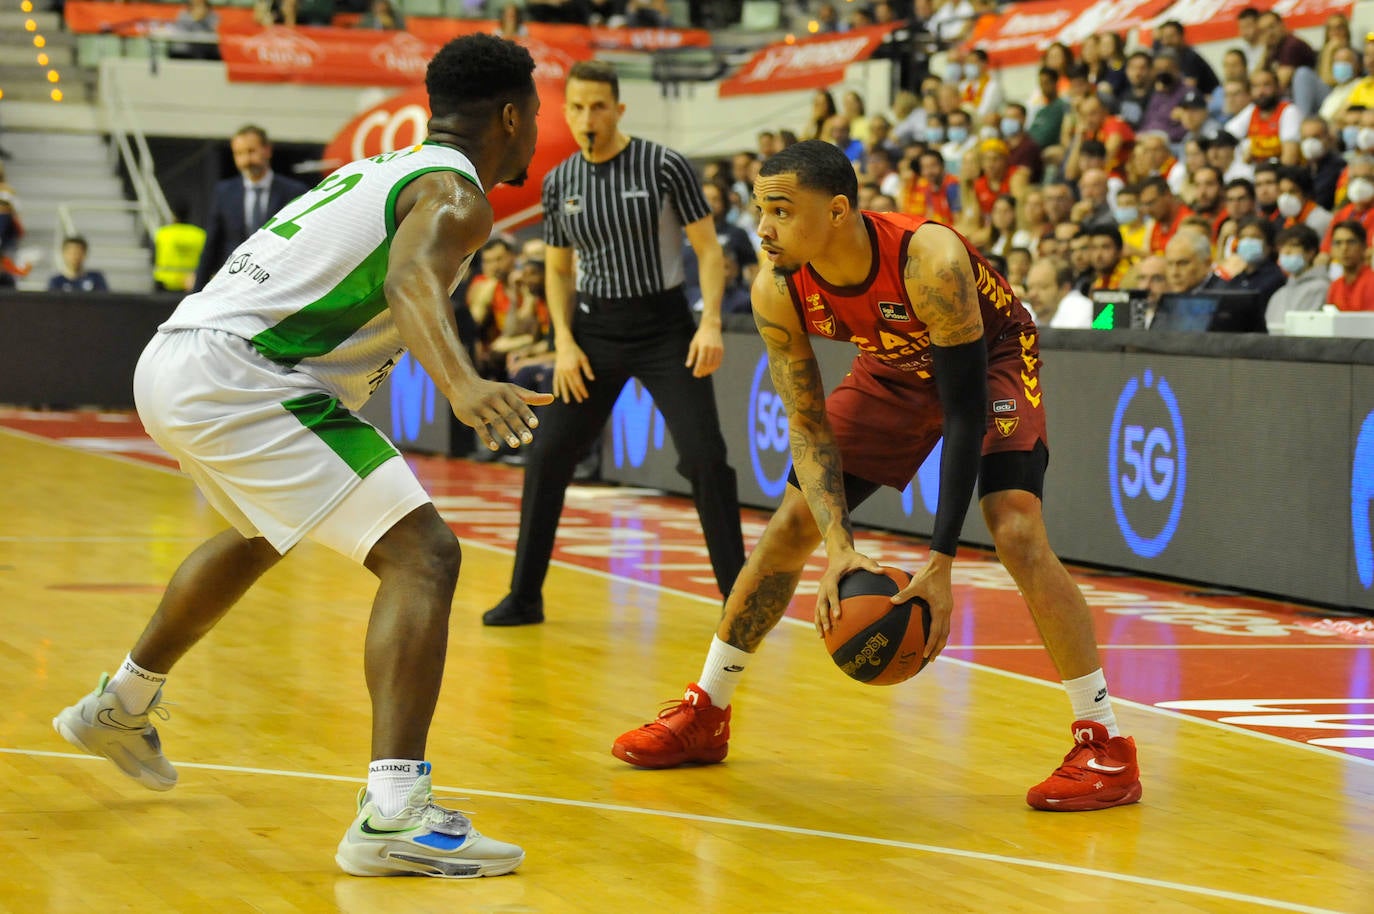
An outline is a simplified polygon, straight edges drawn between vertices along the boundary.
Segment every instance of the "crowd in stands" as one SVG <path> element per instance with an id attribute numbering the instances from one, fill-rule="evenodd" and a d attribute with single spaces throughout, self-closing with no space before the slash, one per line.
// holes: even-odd
<path id="1" fill-rule="evenodd" d="M 721 220 L 755 238 L 749 186 L 759 166 L 773 150 L 799 139 L 819 138 L 845 149 L 860 179 L 860 206 L 873 210 L 898 210 L 946 222 L 964 233 L 1002 270 L 1043 325 L 1086 328 L 1093 318 L 1089 297 L 1094 290 L 1147 289 L 1151 310 L 1162 294 L 1226 289 L 1249 293 L 1271 330 L 1281 330 L 1286 311 L 1321 309 L 1374 310 L 1374 288 L 1367 252 L 1374 221 L 1374 40 L 1356 47 L 1345 15 L 1330 16 L 1319 48 L 1288 30 L 1280 14 L 1247 9 L 1239 15 L 1239 37 L 1225 55 L 1221 74 L 1190 46 L 1180 22 L 1162 23 L 1150 47 L 1130 48 L 1113 32 L 1092 37 L 1077 51 L 1057 43 L 1044 50 L 1032 94 L 1010 92 L 983 50 L 949 50 L 943 69 L 919 73 L 885 113 L 871 113 L 857 92 L 819 90 L 799 130 L 764 131 L 756 149 L 707 166 L 703 176 L 723 193 L 727 211 Z M 955 39 L 967 33 L 968 17 L 952 20 L 948 32 L 939 14 L 975 4 L 914 0 L 915 26 Z M 832 13 L 822 6 L 824 28 L 846 28 Z"/>

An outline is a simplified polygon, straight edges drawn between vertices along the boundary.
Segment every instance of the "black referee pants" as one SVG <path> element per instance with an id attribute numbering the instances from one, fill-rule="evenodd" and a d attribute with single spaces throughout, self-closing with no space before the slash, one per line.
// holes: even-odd
<path id="1" fill-rule="evenodd" d="M 663 416 L 680 458 L 677 469 L 689 482 L 715 576 L 722 595 L 728 594 L 745 560 L 735 472 L 728 463 L 711 378 L 695 378 L 685 363 L 695 326 L 679 289 L 666 308 L 662 300 L 593 304 L 591 315 L 580 308 L 574 323 L 574 336 L 590 362 L 596 380 L 586 381 L 589 397 L 580 403 L 556 402 L 538 411 L 540 424 L 525 467 L 519 536 L 510 592 L 517 604 L 538 600 L 548 568 L 567 489 L 578 461 L 599 436 L 622 389 L 630 378 L 637 378 L 649 392 Z"/>

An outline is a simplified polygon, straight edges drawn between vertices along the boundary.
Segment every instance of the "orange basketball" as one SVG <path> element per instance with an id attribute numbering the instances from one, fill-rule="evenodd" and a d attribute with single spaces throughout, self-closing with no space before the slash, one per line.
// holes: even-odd
<path id="1" fill-rule="evenodd" d="M 826 647 L 837 666 L 852 679 L 872 685 L 890 685 L 905 681 L 919 673 L 926 663 L 923 655 L 931 624 L 930 605 L 918 597 L 899 605 L 889 600 L 910 582 L 910 575 L 900 569 L 883 567 L 884 575 L 860 569 L 845 576 L 839 586 L 841 616 L 825 639 Z"/>

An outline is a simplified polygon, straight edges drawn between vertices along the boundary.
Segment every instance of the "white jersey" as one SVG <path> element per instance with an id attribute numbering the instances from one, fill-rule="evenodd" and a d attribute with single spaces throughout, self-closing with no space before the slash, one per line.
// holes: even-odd
<path id="1" fill-rule="evenodd" d="M 432 171 L 451 171 L 462 175 L 483 191 L 474 166 L 464 154 L 448 146 L 426 143 L 350 163 L 334 172 L 313 189 L 285 205 L 270 221 L 240 244 L 201 291 L 185 298 L 160 330 L 207 328 L 242 336 L 264 357 L 312 376 L 351 410 L 360 407 L 391 371 L 405 349 L 388 308 L 383 289 L 391 245 L 396 229 L 396 201 L 402 189 L 413 179 Z"/>

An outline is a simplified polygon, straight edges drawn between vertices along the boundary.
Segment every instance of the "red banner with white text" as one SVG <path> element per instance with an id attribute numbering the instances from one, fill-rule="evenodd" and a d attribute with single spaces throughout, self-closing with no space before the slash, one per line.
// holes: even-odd
<path id="1" fill-rule="evenodd" d="M 185 7 L 177 4 L 154 2 L 95 2 L 91 0 L 68 0 L 64 7 L 64 21 L 68 31 L 75 33 L 109 33 L 128 36 L 146 34 L 173 23 Z M 225 5 L 215 11 L 221 26 L 235 29 L 254 28 L 253 11 L 245 7 L 232 7 Z"/>
<path id="2" fill-rule="evenodd" d="M 823 88 L 843 80 L 845 68 L 850 64 L 868 59 L 899 24 L 885 24 L 775 44 L 759 49 L 739 71 L 722 82 L 719 88 L 720 97 Z"/>
<path id="3" fill-rule="evenodd" d="M 1001 14 L 984 16 L 976 25 L 972 36 L 965 45 L 966 49 L 978 48 L 986 51 L 993 66 L 1015 66 L 1038 62 L 1044 48 L 1057 40 L 1075 48 L 1086 38 L 1106 30 L 1124 34 L 1170 7 L 1172 0 L 1034 0 L 1009 5 Z"/>
<path id="4" fill-rule="evenodd" d="M 385 86 L 413 86 L 422 82 L 429 61 L 445 42 L 461 35 L 486 30 L 487 23 L 476 20 L 429 20 L 417 29 L 400 32 L 321 27 L 271 28 L 249 33 L 232 33 L 222 30 L 220 48 L 231 82 L 293 82 L 328 85 Z M 591 48 L 556 44 L 531 38 L 521 40 L 535 58 L 537 78 L 564 79 L 573 62 L 592 57 Z"/>

